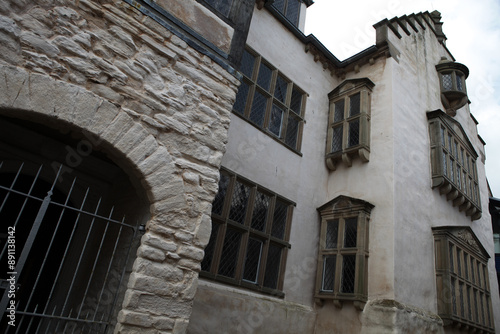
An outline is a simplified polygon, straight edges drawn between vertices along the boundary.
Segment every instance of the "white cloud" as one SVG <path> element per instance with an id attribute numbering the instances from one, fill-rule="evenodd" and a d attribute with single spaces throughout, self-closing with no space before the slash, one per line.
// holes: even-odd
<path id="1" fill-rule="evenodd" d="M 500 66 L 498 56 L 500 45 L 500 2 L 493 0 L 472 1 L 468 0 L 415 0 L 411 1 L 395 0 L 367 0 L 342 2 L 327 0 L 317 0 L 307 11 L 305 34 L 313 33 L 340 61 L 375 44 L 375 30 L 372 25 L 385 18 L 420 12 L 438 10 L 442 13 L 443 30 L 447 37 L 447 46 L 458 62 L 464 63 L 470 69 L 470 75 L 467 81 L 468 94 L 471 101 L 471 111 L 479 122 L 478 129 L 481 136 L 486 142 L 486 171 L 494 197 L 500 197 L 500 93 Z"/>

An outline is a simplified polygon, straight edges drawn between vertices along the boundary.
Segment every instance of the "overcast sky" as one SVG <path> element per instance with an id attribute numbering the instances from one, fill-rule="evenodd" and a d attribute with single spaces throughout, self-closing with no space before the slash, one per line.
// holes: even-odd
<path id="1" fill-rule="evenodd" d="M 385 18 L 437 10 L 441 12 L 444 32 L 448 39 L 446 45 L 457 61 L 466 65 L 471 72 L 467 80 L 468 96 L 471 102 L 471 112 L 479 122 L 478 129 L 480 136 L 486 141 L 486 173 L 494 196 L 500 199 L 500 56 L 500 0 L 433 0 L 365 0 L 351 1 L 316 0 L 307 10 L 305 34 L 313 33 L 339 60 L 343 60 L 375 44 L 375 29 L 371 26 Z"/>

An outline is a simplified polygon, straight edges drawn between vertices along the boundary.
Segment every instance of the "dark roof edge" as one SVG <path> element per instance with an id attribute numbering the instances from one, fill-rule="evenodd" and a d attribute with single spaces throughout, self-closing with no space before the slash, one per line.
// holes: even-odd
<path id="1" fill-rule="evenodd" d="M 340 68 L 344 68 L 362 58 L 375 53 L 380 50 L 380 47 L 373 45 L 346 59 L 341 61 L 324 46 L 317 38 L 314 34 L 306 35 L 294 25 L 281 13 L 273 7 L 271 6 L 271 2 L 267 2 L 264 7 L 279 20 L 290 32 L 304 44 L 311 44 L 327 58 L 335 67 Z"/>

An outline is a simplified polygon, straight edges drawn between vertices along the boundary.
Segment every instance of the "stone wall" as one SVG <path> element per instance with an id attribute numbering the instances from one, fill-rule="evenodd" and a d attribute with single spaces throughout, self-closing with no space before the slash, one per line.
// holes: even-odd
<path id="1" fill-rule="evenodd" d="M 210 235 L 211 226 L 210 213 L 212 200 L 217 190 L 221 160 L 225 149 L 230 113 L 239 81 L 208 57 L 196 51 L 161 25 L 119 0 L 5 0 L 0 2 L 0 114 L 36 121 L 58 129 L 69 127 L 75 129 L 91 142 L 94 149 L 104 151 L 134 179 L 133 183 L 142 185 L 148 195 L 151 216 L 131 273 L 115 333 L 184 333 L 188 323 L 204 248 Z"/>

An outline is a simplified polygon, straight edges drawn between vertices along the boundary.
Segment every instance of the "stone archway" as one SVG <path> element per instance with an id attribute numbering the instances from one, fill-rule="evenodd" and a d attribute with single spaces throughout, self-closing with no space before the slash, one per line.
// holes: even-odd
<path id="1" fill-rule="evenodd" d="M 203 250 L 208 241 L 211 225 L 209 204 L 215 192 L 212 185 L 206 185 L 208 196 L 201 205 L 195 197 L 186 191 L 186 185 L 200 187 L 198 174 L 209 173 L 216 175 L 217 169 L 210 170 L 187 161 L 176 163 L 166 147 L 139 121 L 133 118 L 119 107 L 80 87 L 57 80 L 45 75 L 31 73 L 16 67 L 0 66 L 0 113 L 15 118 L 34 120 L 56 128 L 64 124 L 80 130 L 82 134 L 82 145 L 98 145 L 110 154 L 115 162 L 140 181 L 148 196 L 151 218 L 147 225 L 147 230 L 142 239 L 130 277 L 115 332 L 123 333 L 146 328 L 184 332 L 187 325 L 196 288 L 199 266 L 203 256 Z"/>

